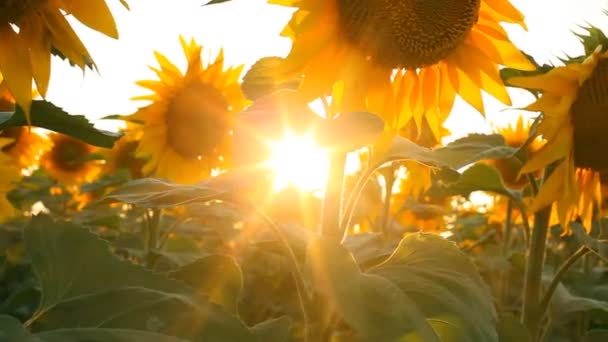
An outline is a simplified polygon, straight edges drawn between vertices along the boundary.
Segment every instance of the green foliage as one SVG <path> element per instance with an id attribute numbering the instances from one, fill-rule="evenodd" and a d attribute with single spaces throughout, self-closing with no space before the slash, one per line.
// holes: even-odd
<path id="1" fill-rule="evenodd" d="M 378 341 L 491 341 L 497 340 L 496 329 L 496 316 L 490 294 L 473 265 L 452 243 L 432 234 L 413 234 L 404 238 L 391 256 L 379 265 L 372 268 L 365 273 L 361 272 L 352 255 L 343 247 L 331 241 L 321 240 L 312 243 L 309 250 L 309 263 L 312 269 L 313 281 L 318 291 L 329 298 L 342 318 L 358 332 L 363 340 Z"/>
<path id="2" fill-rule="evenodd" d="M 498 170 L 491 166 L 482 163 L 478 163 L 465 170 L 457 181 L 448 183 L 437 183 L 426 193 L 430 196 L 443 197 L 459 195 L 469 196 L 471 192 L 478 191 L 484 191 L 502 195 L 516 199 L 518 198 L 518 194 L 512 190 L 507 189 L 504 184 L 501 176 Z"/>
<path id="3" fill-rule="evenodd" d="M 110 148 L 113 144 L 120 136 L 120 134 L 97 129 L 83 115 L 71 115 L 60 108 L 47 101 L 33 101 L 31 106 L 30 121 L 31 125 L 43 128 L 68 135 L 95 146 Z M 29 125 L 22 108 L 18 107 L 14 113 L 0 113 L 0 130 L 12 127 Z"/>

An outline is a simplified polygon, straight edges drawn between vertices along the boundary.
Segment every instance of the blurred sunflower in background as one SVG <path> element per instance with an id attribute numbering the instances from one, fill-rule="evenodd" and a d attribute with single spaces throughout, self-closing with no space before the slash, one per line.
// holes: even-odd
<path id="1" fill-rule="evenodd" d="M 9 0 L 0 2 L 0 81 L 4 80 L 19 105 L 28 115 L 32 97 L 31 91 L 33 78 L 40 95 L 45 96 L 49 83 L 51 63 L 51 54 L 54 49 L 72 63 L 84 69 L 85 65 L 93 65 L 93 61 L 88 51 L 72 28 L 66 18 L 66 14 L 72 15 L 82 23 L 90 28 L 113 38 L 119 38 L 115 22 L 105 0 Z"/>
<path id="2" fill-rule="evenodd" d="M 425 117 L 438 138 L 441 124 L 450 113 L 456 93 L 483 114 L 482 89 L 504 103 L 510 105 L 509 96 L 499 74 L 499 65 L 525 70 L 533 70 L 534 66 L 510 41 L 504 29 L 500 26 L 501 22 L 520 24 L 525 29 L 524 16 L 507 0 L 426 1 L 422 0 L 387 1 L 375 0 L 268 0 L 272 3 L 298 8 L 281 34 L 292 39 L 292 48 L 282 68 L 286 76 L 304 75 L 299 89 L 311 98 L 329 93 L 336 82 L 343 90 L 342 102 L 345 110 L 367 110 L 382 116 L 388 121 L 396 112 L 404 123 L 413 118 L 418 124 Z M 400 105 L 401 110 L 396 111 L 395 105 Z M 399 70 L 393 77 L 393 69 Z M 391 79 L 397 82 L 391 85 Z"/>
<path id="3" fill-rule="evenodd" d="M 60 133 L 51 133 L 49 137 L 52 144 L 52 147 L 42 155 L 40 164 L 43 169 L 53 178 L 64 185 L 71 186 L 93 181 L 102 169 L 98 159 L 92 158 L 97 148 L 82 141 Z"/>
<path id="4" fill-rule="evenodd" d="M 541 91 L 542 95 L 538 100 L 526 107 L 527 110 L 542 112 L 542 118 L 536 134 L 545 140 L 546 144 L 528 160 L 521 170 L 522 174 L 540 170 L 554 163 L 559 162 L 548 179 L 543 184 L 532 205 L 532 211 L 537 211 L 555 202 L 559 220 L 566 230 L 569 222 L 579 216 L 589 230 L 594 206 L 599 206 L 601 201 L 600 172 L 608 170 L 608 159 L 603 152 L 608 149 L 608 141 L 604 135 L 608 126 L 608 53 L 599 46 L 583 60 L 569 62 L 564 66 L 555 67 L 543 74 L 525 77 L 515 77 L 508 79 L 508 83 L 517 86 Z"/>
<path id="5" fill-rule="evenodd" d="M 521 152 L 525 154 L 521 160 L 519 155 L 508 158 L 487 160 L 486 163 L 493 166 L 499 171 L 506 186 L 512 189 L 522 189 L 528 184 L 526 177 L 520 177 L 519 173 L 523 165 L 522 161 L 540 150 L 543 144 L 542 139 L 536 136 Z M 505 139 L 505 145 L 515 148 L 522 147 L 528 140 L 530 136 L 531 122 L 525 119 L 523 115 L 519 115 L 515 124 L 510 124 L 500 127 L 494 127 L 493 132 L 499 134 Z M 536 172 L 536 177 L 540 176 L 540 172 Z"/>
<path id="6" fill-rule="evenodd" d="M 146 162 L 145 159 L 137 157 L 136 152 L 139 142 L 141 132 L 138 131 L 134 134 L 126 134 L 116 141 L 111 149 L 105 149 L 102 153 L 106 162 L 103 169 L 103 174 L 113 174 L 119 170 L 124 169 L 128 170 L 131 179 L 136 179 L 144 177 L 143 168 Z"/>
<path id="7" fill-rule="evenodd" d="M 20 169 L 25 169 L 38 166 L 40 155 L 50 146 L 47 138 L 37 132 L 26 127 L 11 127 L 0 131 L 0 138 L 11 138 L 10 142 L 6 144 L 1 148 L 2 152 L 10 156 Z M 13 97 L 6 86 L 5 82 L 0 82 L 0 112 L 13 112 L 15 108 L 15 102 Z"/>
<path id="8" fill-rule="evenodd" d="M 188 63 L 187 69 L 184 74 L 162 54 L 155 52 L 160 68 L 153 68 L 160 80 L 147 80 L 136 83 L 154 93 L 134 98 L 153 102 L 131 115 L 130 119 L 145 122 L 140 128 L 141 138 L 137 151 L 137 156 L 150 157 L 142 172 L 181 183 L 194 183 L 211 174 L 212 170 L 229 167 L 230 138 L 234 123 L 234 115 L 245 107 L 247 102 L 238 83 L 243 66 L 224 68 L 223 50 L 214 61 L 205 66 L 201 57 L 202 46 L 192 40 L 188 43 L 180 36 L 180 41 Z"/>
<path id="9" fill-rule="evenodd" d="M 11 161 L 11 157 L 0 151 L 0 223 L 18 213 L 8 200 L 6 196 L 10 190 L 14 189 L 16 181 L 19 181 L 21 175 L 18 167 Z M 13 143 L 12 139 L 0 137 L 0 148 L 3 148 L 7 145 Z"/>

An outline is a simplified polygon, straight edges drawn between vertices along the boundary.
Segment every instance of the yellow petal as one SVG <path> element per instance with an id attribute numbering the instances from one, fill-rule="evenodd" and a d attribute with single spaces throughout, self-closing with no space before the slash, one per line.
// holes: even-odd
<path id="1" fill-rule="evenodd" d="M 24 111 L 29 122 L 30 109 L 32 98 L 32 79 L 33 75 L 28 48 L 25 42 L 12 29 L 8 24 L 4 25 L 0 25 L 0 71 L 3 75 L 4 81 L 18 104 Z"/>
<path id="2" fill-rule="evenodd" d="M 559 130 L 559 133 L 552 139 L 547 141 L 547 143 L 536 153 L 530 158 L 522 168 L 520 172 L 522 174 L 532 172 L 543 168 L 555 161 L 559 160 L 568 156 L 571 151 L 573 142 L 573 128 L 569 125 L 562 125 Z"/>
<path id="3" fill-rule="evenodd" d="M 31 63 L 34 80 L 35 80 L 38 92 L 44 97 L 47 91 L 50 77 L 51 61 L 51 42 L 43 25 L 38 16 L 32 16 L 20 26 L 20 34 L 25 40 L 29 42 Z"/>
<path id="4" fill-rule="evenodd" d="M 95 30 L 113 38 L 118 38 L 118 33 L 114 19 L 111 12 L 106 3 L 105 0 L 89 0 L 85 1 L 77 0 L 62 0 L 62 8 L 68 13 L 73 15 L 74 17 L 87 26 Z"/>

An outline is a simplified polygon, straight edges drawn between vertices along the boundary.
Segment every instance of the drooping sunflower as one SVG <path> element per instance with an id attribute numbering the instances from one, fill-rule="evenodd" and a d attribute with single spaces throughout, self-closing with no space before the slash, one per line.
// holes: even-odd
<path id="1" fill-rule="evenodd" d="M 183 73 L 161 53 L 155 53 L 161 69 L 151 68 L 157 73 L 159 80 L 139 81 L 137 84 L 155 92 L 150 95 L 135 98 L 152 101 L 149 105 L 138 110 L 131 118 L 143 122 L 141 139 L 137 152 L 139 156 L 150 157 L 142 172 L 181 183 L 194 183 L 209 175 L 213 169 L 229 167 L 230 136 L 234 125 L 234 115 L 246 105 L 247 101 L 242 93 L 238 82 L 243 66 L 224 68 L 223 50 L 213 62 L 205 66 L 201 57 L 202 46 L 192 40 L 188 43 L 180 36 L 180 41 L 188 63 L 187 71 Z"/>
<path id="2" fill-rule="evenodd" d="M 495 167 L 500 173 L 504 182 L 509 188 L 516 189 L 522 189 L 527 183 L 527 178 L 518 176 L 523 165 L 518 155 L 511 157 L 484 161 Z M 531 123 L 525 119 L 522 115 L 519 115 L 515 125 L 511 124 L 501 127 L 495 127 L 494 132 L 503 136 L 505 140 L 506 145 L 514 148 L 518 148 L 522 146 L 528 141 L 530 134 Z M 525 158 L 534 154 L 541 148 L 543 143 L 541 139 L 537 137 L 528 144 L 522 152 L 525 153 Z M 541 176 L 537 172 L 536 176 Z"/>
<path id="3" fill-rule="evenodd" d="M 608 169 L 608 160 L 603 153 L 608 147 L 608 142 L 605 138 L 605 132 L 608 127 L 608 53 L 603 51 L 600 45 L 591 54 L 582 61 L 577 61 L 553 68 L 546 73 L 534 76 L 509 78 L 508 83 L 525 88 L 542 91 L 542 96 L 536 101 L 528 106 L 526 110 L 542 112 L 542 119 L 537 132 L 547 143 L 527 161 L 520 173 L 527 173 L 542 169 L 555 162 L 559 162 L 551 175 L 542 186 L 532 205 L 533 212 L 555 203 L 559 220 L 566 228 L 566 223 L 580 216 L 586 223 L 588 230 L 594 205 L 599 205 L 601 200 L 600 179 L 599 173 Z"/>
<path id="4" fill-rule="evenodd" d="M 298 8 L 281 34 L 292 39 L 293 44 L 282 71 L 291 78 L 295 74 L 304 75 L 299 88 L 311 97 L 328 94 L 335 82 L 343 82 L 344 104 L 348 109 L 365 109 L 383 116 L 395 116 L 397 101 L 403 104 L 398 114 L 404 123 L 413 118 L 418 123 L 426 116 L 434 134 L 439 135 L 439 127 L 451 110 L 456 93 L 483 114 L 484 107 L 480 91 L 484 90 L 506 104 L 510 104 L 509 96 L 499 75 L 499 65 L 525 70 L 532 70 L 534 65 L 512 44 L 500 23 L 505 22 L 518 24 L 525 28 L 523 15 L 506 0 L 473 0 L 451 1 L 405 0 L 397 1 L 375 0 L 268 0 L 272 3 Z M 396 79 L 399 87 L 391 87 L 391 79 Z"/>
<path id="5" fill-rule="evenodd" d="M 93 181 L 100 171 L 101 167 L 100 161 L 90 157 L 97 151 L 95 147 L 75 138 L 59 133 L 53 133 L 48 136 L 52 143 L 52 147 L 42 155 L 40 165 L 52 177 L 64 185 L 71 186 Z"/>
<path id="6" fill-rule="evenodd" d="M 107 6 L 105 0 L 5 0 L 0 2 L 0 82 L 3 78 L 18 103 L 28 114 L 32 98 L 31 90 L 33 78 L 40 94 L 44 96 L 48 87 L 50 72 L 51 53 L 54 48 L 72 62 L 82 68 L 93 63 L 89 53 L 67 20 L 65 14 L 70 14 L 87 26 L 97 31 L 114 38 L 118 38 L 118 34 L 112 14 Z"/>

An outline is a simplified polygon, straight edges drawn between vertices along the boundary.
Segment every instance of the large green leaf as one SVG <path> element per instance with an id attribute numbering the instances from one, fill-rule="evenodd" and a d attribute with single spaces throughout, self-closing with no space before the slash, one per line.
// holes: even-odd
<path id="1" fill-rule="evenodd" d="M 496 322 L 496 315 L 491 294 L 478 273 L 474 264 L 452 243 L 436 235 L 419 233 L 405 236 L 391 256 L 381 264 L 368 271 L 389 280 L 396 284 L 432 324 L 443 341 L 497 341 Z"/>
<path id="2" fill-rule="evenodd" d="M 589 235 L 583 226 L 583 225 L 577 222 L 571 222 L 570 226 L 575 238 L 577 239 L 579 243 L 586 246 L 595 254 L 600 258 L 606 262 L 608 262 L 608 240 L 595 238 Z"/>
<path id="3" fill-rule="evenodd" d="M 285 79 L 278 71 L 284 61 L 284 58 L 273 56 L 268 57 L 264 57 L 255 62 L 245 74 L 241 87 L 245 95 L 251 100 L 255 100 L 269 94 L 282 89 L 297 90 L 300 82 L 300 78 Z"/>
<path id="4" fill-rule="evenodd" d="M 243 282 L 241 268 L 233 257 L 225 255 L 219 255 L 215 254 L 204 257 L 181 267 L 169 273 L 170 277 L 184 282 L 207 296 L 213 302 L 221 305 L 232 312 L 236 314 L 238 301 L 243 286 Z"/>
<path id="5" fill-rule="evenodd" d="M 473 134 L 454 141 L 446 146 L 435 149 L 431 149 L 420 146 L 405 138 L 401 137 L 395 137 L 392 142 L 390 148 L 382 155 L 377 157 L 377 162 L 382 163 L 390 161 L 403 160 L 413 160 L 431 166 L 449 168 L 456 170 L 481 160 L 506 158 L 511 157 L 517 153 L 518 149 L 506 145 L 504 138 L 500 135 L 496 134 L 487 135 L 481 134 Z"/>
<path id="6" fill-rule="evenodd" d="M 36 100 L 32 102 L 30 115 L 31 125 L 72 136 L 94 146 L 109 148 L 113 146 L 114 141 L 120 137 L 120 134 L 96 129 L 93 124 L 88 121 L 85 116 L 79 115 L 71 115 L 60 108 L 49 102 Z M 0 112 L 0 130 L 16 126 L 24 126 L 28 124 L 25 114 L 21 108 L 17 107 L 16 111 L 13 113 Z"/>
<path id="7" fill-rule="evenodd" d="M 513 198 L 517 198 L 517 194 L 506 188 L 502 179 L 501 175 L 497 169 L 487 164 L 478 163 L 465 170 L 456 182 L 450 183 L 438 183 L 433 185 L 428 191 L 427 195 L 434 197 L 442 197 L 459 195 L 468 196 L 471 192 L 478 191 L 485 191 L 507 196 Z"/>
<path id="8" fill-rule="evenodd" d="M 551 299 L 549 311 L 553 324 L 563 324 L 576 318 L 578 313 L 598 310 L 608 312 L 608 302 L 585 297 L 578 296 L 571 293 L 561 282 L 557 287 Z"/>
<path id="9" fill-rule="evenodd" d="M 23 326 L 21 322 L 11 316 L 5 315 L 0 315 L 0 342 L 8 342 L 12 341 L 27 342 L 41 342 L 41 340 L 31 335 Z"/>
<path id="10" fill-rule="evenodd" d="M 179 338 L 151 332 L 122 329 L 88 328 L 61 329 L 39 333 L 34 335 L 27 331 L 19 321 L 10 316 L 0 315 L 0 342 L 81 342 L 85 341 L 90 342 L 125 342 L 138 341 L 161 342 L 187 342 Z"/>
<path id="11" fill-rule="evenodd" d="M 41 342 L 127 342 L 137 341 L 156 342 L 189 342 L 186 340 L 175 337 L 151 332 L 123 329 L 86 328 L 74 328 L 72 329 L 62 329 L 35 334 Z"/>
<path id="12" fill-rule="evenodd" d="M 341 245 L 337 242 L 332 240 L 317 240 L 309 246 L 309 257 L 315 289 L 324 296 L 329 299 L 345 322 L 355 329 L 364 341 L 389 341 L 402 340 L 407 336 L 419 336 L 424 341 L 440 341 L 418 307 L 392 282 L 378 275 L 361 273 L 352 255 Z"/>
<path id="13" fill-rule="evenodd" d="M 112 254 L 108 243 L 96 237 L 88 231 L 70 222 L 56 222 L 47 216 L 36 216 L 24 230 L 26 249 L 39 279 L 42 293 L 39 307 L 32 320 L 36 330 L 72 327 L 102 327 L 157 331 L 164 329 L 172 335 L 195 337 L 199 340 L 212 341 L 239 341 L 251 335 L 242 322 L 206 299 L 196 295 L 196 291 L 180 282 L 119 259 Z"/>
<path id="14" fill-rule="evenodd" d="M 218 306 L 202 300 L 192 300 L 183 295 L 175 294 L 138 287 L 124 287 L 80 296 L 60 303 L 39 317 L 36 323 L 31 327 L 35 331 L 49 331 L 58 329 L 87 327 L 91 328 L 124 329 L 147 331 L 198 341 L 236 341 L 251 340 L 252 336 L 247 329 L 240 321 L 223 310 Z"/>

